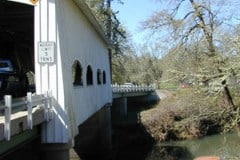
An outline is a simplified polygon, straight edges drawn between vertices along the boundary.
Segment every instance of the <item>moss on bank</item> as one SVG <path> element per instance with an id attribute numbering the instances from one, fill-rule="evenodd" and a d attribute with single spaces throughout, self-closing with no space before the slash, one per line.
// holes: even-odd
<path id="1" fill-rule="evenodd" d="M 221 95 L 212 95 L 206 92 L 202 91 L 198 89 L 190 88 L 184 88 L 169 92 L 167 98 L 161 100 L 158 106 L 154 108 L 144 111 L 140 113 L 140 120 L 142 124 L 151 136 L 157 141 L 179 140 L 197 138 L 202 137 L 208 135 L 227 132 L 232 131 L 236 127 L 239 122 L 239 105 L 235 102 L 237 109 L 235 110 L 227 105 L 221 97 Z M 237 97 L 234 98 L 237 100 Z"/>

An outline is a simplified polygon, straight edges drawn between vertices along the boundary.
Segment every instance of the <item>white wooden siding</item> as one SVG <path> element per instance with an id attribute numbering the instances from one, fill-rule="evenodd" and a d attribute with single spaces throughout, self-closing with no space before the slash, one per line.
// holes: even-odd
<path id="1" fill-rule="evenodd" d="M 107 103 L 112 102 L 112 97 L 110 77 L 110 70 L 108 58 L 108 52 L 107 45 L 94 27 L 79 8 L 73 0 L 41 0 L 35 7 L 35 61 L 36 85 L 37 93 L 42 93 L 47 90 L 51 90 L 54 98 L 54 120 L 47 124 L 43 133 L 43 142 L 50 143 L 68 143 L 77 133 L 77 126 L 84 122 L 88 118 L 96 112 Z M 51 41 L 56 43 L 55 50 L 56 61 L 52 64 L 42 64 L 38 63 L 37 55 L 38 51 L 37 46 L 38 42 L 43 42 L 46 41 Z M 75 60 L 79 60 L 83 70 L 83 78 L 84 86 L 73 87 L 72 70 L 72 66 Z M 86 86 L 86 73 L 87 65 L 91 65 L 93 73 L 93 86 Z M 104 70 L 106 73 L 106 84 L 98 85 L 97 82 L 97 69 Z"/>

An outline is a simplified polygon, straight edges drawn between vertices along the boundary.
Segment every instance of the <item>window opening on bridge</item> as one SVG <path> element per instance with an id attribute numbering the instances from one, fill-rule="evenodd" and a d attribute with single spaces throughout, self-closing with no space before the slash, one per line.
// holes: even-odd
<path id="1" fill-rule="evenodd" d="M 92 69 L 90 65 L 88 65 L 87 68 L 87 85 L 93 85 L 93 74 Z"/>
<path id="2" fill-rule="evenodd" d="M 73 84 L 75 86 L 81 86 L 83 85 L 82 74 L 82 68 L 80 62 L 77 60 L 75 60 L 73 65 L 72 66 L 72 70 Z"/>
<path id="3" fill-rule="evenodd" d="M 103 71 L 103 84 L 106 84 L 106 73 L 107 72 Z"/>
<path id="4" fill-rule="evenodd" d="M 100 69 L 98 69 L 97 72 L 97 84 L 99 84 L 99 86 L 102 82 L 102 74 Z"/>

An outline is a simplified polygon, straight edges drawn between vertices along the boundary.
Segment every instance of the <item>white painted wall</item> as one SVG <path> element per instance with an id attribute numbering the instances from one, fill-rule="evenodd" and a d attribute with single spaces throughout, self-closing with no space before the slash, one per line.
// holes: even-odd
<path id="1" fill-rule="evenodd" d="M 43 142 L 50 143 L 68 143 L 77 133 L 77 126 L 84 122 L 85 120 L 96 112 L 107 103 L 112 102 L 112 95 L 110 77 L 110 68 L 108 58 L 107 46 L 94 27 L 81 11 L 73 0 L 41 0 L 35 7 L 35 59 L 36 85 L 37 93 L 42 93 L 47 90 L 51 90 L 54 98 L 53 108 L 54 114 L 54 120 L 45 125 L 45 129 L 43 133 Z M 44 64 L 38 63 L 38 42 L 43 42 L 46 41 L 50 41 L 55 42 L 55 62 L 50 64 Z M 73 87 L 72 70 L 72 66 L 75 60 L 79 60 L 83 69 L 83 76 L 84 86 Z M 91 65 L 93 72 L 93 86 L 86 86 L 86 77 L 87 65 Z M 107 83 L 100 85 L 97 84 L 97 69 L 105 70 Z"/>

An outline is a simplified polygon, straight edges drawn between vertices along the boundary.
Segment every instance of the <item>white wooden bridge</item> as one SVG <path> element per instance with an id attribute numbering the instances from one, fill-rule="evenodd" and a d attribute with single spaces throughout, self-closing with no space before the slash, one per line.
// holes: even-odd
<path id="1" fill-rule="evenodd" d="M 43 94 L 38 95 L 30 93 L 31 92 L 27 93 L 26 97 L 14 98 L 10 95 L 4 96 L 4 100 L 0 101 L 0 141 L 5 142 L 5 143 L 0 144 L 1 148 L 0 149 L 0 155 L 4 153 L 14 147 L 27 140 L 32 138 L 32 136 L 36 136 L 37 132 L 35 127 L 42 124 L 50 122 L 53 118 L 53 102 L 52 93 L 48 91 Z M 123 101 L 121 108 L 122 114 L 125 115 L 127 111 L 127 97 L 144 96 L 148 95 L 155 91 L 155 85 L 135 85 L 131 86 L 119 85 L 112 85 L 112 90 L 113 98 L 121 98 Z M 25 135 L 19 137 L 16 143 L 11 141 L 12 145 L 8 145 L 6 142 L 12 140 L 12 137 L 16 141 L 16 135 L 20 135 L 23 134 Z M 25 134 L 25 132 L 29 132 L 31 134 Z"/>
<path id="2" fill-rule="evenodd" d="M 0 141 L 6 140 L 9 141 L 11 140 L 11 137 L 22 132 L 26 130 L 33 129 L 33 127 L 42 123 L 48 122 L 53 119 L 52 95 L 49 91 L 44 94 L 37 95 L 30 92 L 27 93 L 26 97 L 17 98 L 13 99 L 11 95 L 4 96 L 4 100 L 0 101 Z M 156 90 L 154 85 L 132 85 L 134 86 L 116 85 L 115 83 L 112 87 L 113 98 L 122 98 L 142 96 L 148 95 Z M 1 148 L 0 153 L 1 155 Z"/>

